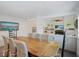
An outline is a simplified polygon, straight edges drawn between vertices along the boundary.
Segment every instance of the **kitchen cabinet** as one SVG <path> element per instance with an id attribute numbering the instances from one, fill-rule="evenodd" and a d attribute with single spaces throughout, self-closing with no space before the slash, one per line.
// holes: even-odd
<path id="1" fill-rule="evenodd" d="M 54 35 L 54 41 L 59 43 L 60 48 L 62 48 L 63 40 L 64 35 Z"/>
<path id="2" fill-rule="evenodd" d="M 78 58 L 79 56 L 79 37 L 77 40 L 77 52 L 76 50 L 77 53 Z"/>
<path id="3" fill-rule="evenodd" d="M 72 51 L 72 52 L 76 52 L 77 44 L 76 45 L 77 41 L 77 37 L 69 36 L 71 37 L 66 37 L 65 40 L 65 50 Z M 54 41 L 59 43 L 60 47 L 61 50 L 62 48 L 63 40 L 63 36 L 65 35 L 54 35 L 53 40 Z"/>
<path id="4" fill-rule="evenodd" d="M 75 37 L 66 37 L 65 44 L 65 50 L 72 51 L 72 52 L 76 52 L 77 44 L 76 45 L 77 41 L 77 38 Z"/>

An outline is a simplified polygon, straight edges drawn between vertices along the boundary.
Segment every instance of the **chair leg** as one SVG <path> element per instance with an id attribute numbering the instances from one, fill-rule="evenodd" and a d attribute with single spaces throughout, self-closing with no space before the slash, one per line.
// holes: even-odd
<path id="1" fill-rule="evenodd" d="M 7 56 L 5 57 L 9 57 L 9 51 L 10 53 L 9 49 L 9 45 L 8 43 L 8 47 Z"/>
<path id="2" fill-rule="evenodd" d="M 17 48 L 15 46 L 15 57 L 17 57 Z"/>

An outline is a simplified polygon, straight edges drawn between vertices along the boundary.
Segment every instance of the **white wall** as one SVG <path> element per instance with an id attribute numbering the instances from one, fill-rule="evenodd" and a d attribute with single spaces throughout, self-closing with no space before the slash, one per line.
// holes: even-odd
<path id="1" fill-rule="evenodd" d="M 25 24 L 24 24 L 26 26 L 26 30 L 25 30 L 27 33 L 32 33 L 32 27 L 36 27 L 37 26 L 36 19 L 28 19 L 27 22 L 25 22 Z M 26 24 L 26 25 L 25 24 Z"/>
<path id="2" fill-rule="evenodd" d="M 37 33 L 43 33 L 43 29 L 44 21 L 42 18 L 38 17 L 37 20 Z"/>
<path id="3" fill-rule="evenodd" d="M 77 42 L 77 52 L 76 50 L 78 58 L 79 56 L 79 14 L 78 17 L 78 28 L 77 32 L 78 30 L 77 35 L 78 33 Z"/>

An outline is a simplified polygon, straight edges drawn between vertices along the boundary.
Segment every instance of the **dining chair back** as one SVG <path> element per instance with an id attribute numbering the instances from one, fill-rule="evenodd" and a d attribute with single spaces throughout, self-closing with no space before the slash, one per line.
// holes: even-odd
<path id="1" fill-rule="evenodd" d="M 17 57 L 28 57 L 28 49 L 25 43 L 21 41 L 17 41 L 19 42 L 16 42 L 17 48 Z"/>
<path id="2" fill-rule="evenodd" d="M 7 37 L 3 36 L 2 36 L 4 43 L 3 54 L 3 56 L 8 57 L 9 55 L 9 41 Z"/>
<path id="3" fill-rule="evenodd" d="M 9 56 L 11 57 L 15 57 L 17 53 L 16 50 L 17 49 L 16 46 L 15 40 L 13 38 L 9 38 Z"/>

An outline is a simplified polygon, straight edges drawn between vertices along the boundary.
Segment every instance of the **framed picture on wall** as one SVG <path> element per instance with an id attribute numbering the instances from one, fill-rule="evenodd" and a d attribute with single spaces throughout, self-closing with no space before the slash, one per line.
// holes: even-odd
<path id="1" fill-rule="evenodd" d="M 55 29 L 58 30 L 64 30 L 64 25 L 55 25 Z"/>
<path id="2" fill-rule="evenodd" d="M 0 21 L 0 30 L 2 31 L 15 30 L 19 30 L 19 23 L 13 22 Z"/>

